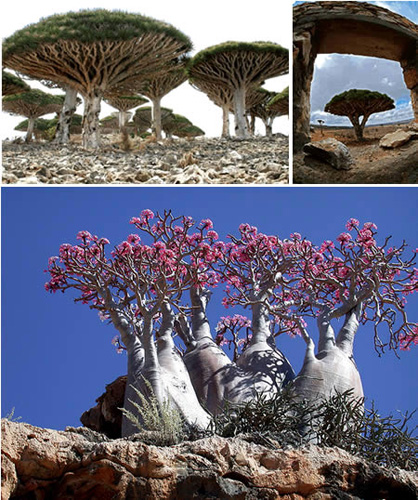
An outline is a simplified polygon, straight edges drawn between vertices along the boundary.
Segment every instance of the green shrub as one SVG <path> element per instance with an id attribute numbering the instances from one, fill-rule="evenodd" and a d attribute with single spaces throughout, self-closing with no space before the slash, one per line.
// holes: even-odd
<path id="1" fill-rule="evenodd" d="M 154 440 L 160 445 L 171 445 L 179 443 L 182 439 L 183 435 L 183 419 L 178 409 L 172 407 L 169 401 L 165 400 L 162 405 L 159 404 L 149 381 L 144 380 L 150 394 L 149 398 L 145 397 L 137 388 L 131 385 L 140 400 L 140 404 L 134 401 L 128 400 L 134 407 L 136 411 L 134 413 L 124 408 L 120 408 L 125 417 L 140 431 L 149 431 L 154 433 Z"/>

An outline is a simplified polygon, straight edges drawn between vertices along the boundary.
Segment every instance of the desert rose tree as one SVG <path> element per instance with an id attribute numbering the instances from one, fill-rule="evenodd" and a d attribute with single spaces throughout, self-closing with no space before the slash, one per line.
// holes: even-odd
<path id="1" fill-rule="evenodd" d="M 49 94 L 39 90 L 34 89 L 27 92 L 5 96 L 3 99 L 3 109 L 9 113 L 26 117 L 28 120 L 27 132 L 26 137 L 26 142 L 31 142 L 34 130 L 35 120 L 41 116 L 52 113 L 57 113 L 61 111 L 64 99 L 64 96 Z"/>
<path id="2" fill-rule="evenodd" d="M 169 212 L 156 216 L 148 209 L 130 221 L 137 231 L 107 254 L 108 241 L 81 230 L 78 245 L 62 244 L 58 257 L 50 258 L 49 271 L 51 278 L 45 288 L 53 292 L 75 289 L 78 294 L 77 300 L 97 310 L 102 319 L 108 319 L 120 333 L 116 343 L 127 350 L 128 383 L 125 395 L 125 408 L 129 410 L 130 400 L 140 403 L 131 386 L 135 386 L 149 398 L 147 379 L 159 404 L 167 401 L 180 410 L 185 420 L 204 427 L 210 418 L 204 409 L 216 415 L 226 402 L 238 403 L 250 400 L 259 392 L 269 395 L 277 393 L 293 379 L 297 397 L 310 400 L 329 396 L 335 391 L 354 389 L 355 396 L 362 396 L 361 380 L 352 356 L 354 338 L 360 324 L 370 322 L 375 325 L 375 345 L 378 350 L 410 347 L 418 342 L 418 326 L 408 320 L 405 305 L 406 297 L 417 290 L 417 272 L 414 267 L 415 257 L 405 258 L 406 243 L 399 247 L 389 246 L 389 238 L 380 246 L 376 241 L 376 226 L 368 222 L 361 228 L 354 218 L 347 223 L 347 231 L 338 236 L 335 243 L 327 240 L 319 247 L 295 233 L 285 240 L 264 234 L 248 224 L 241 224 L 238 236 L 231 235 L 228 243 L 220 241 L 208 218 L 197 224 L 189 217 L 175 217 Z M 213 334 L 206 313 L 211 295 L 210 289 L 220 283 L 226 284 L 225 307 L 246 307 L 251 313 L 251 319 L 236 314 L 222 318 Z M 276 346 L 275 338 L 284 332 L 302 336 L 307 345 L 304 364 L 296 379 L 289 363 Z M 319 329 L 318 354 L 306 322 L 307 318 L 316 318 Z M 175 331 L 186 347 L 182 356 L 175 348 L 173 337 Z M 336 336 L 331 323 L 340 316 L 346 319 Z M 125 418 L 122 431 L 126 435 L 136 431 Z M 234 346 L 233 360 L 227 356 L 222 347 Z M 386 341 L 380 333 L 382 327 L 388 328 Z"/>
<path id="3" fill-rule="evenodd" d="M 235 121 L 235 132 L 237 137 L 244 138 L 249 136 L 246 118 L 246 94 L 251 88 L 260 86 L 264 80 L 282 75 L 288 72 L 288 51 L 279 45 L 268 42 L 226 42 L 206 49 L 196 54 L 191 60 L 188 67 L 189 78 L 197 84 L 201 80 L 206 80 L 213 85 L 218 85 L 233 92 L 233 102 Z"/>
<path id="4" fill-rule="evenodd" d="M 150 76 L 161 71 L 168 63 L 189 51 L 192 45 L 188 37 L 170 25 L 141 15 L 100 9 L 74 12 L 47 17 L 14 33 L 3 41 L 3 65 L 34 78 L 49 80 L 69 86 L 83 96 L 85 108 L 83 130 L 83 146 L 87 148 L 97 148 L 100 144 L 98 119 L 102 97 L 107 90 L 117 87 L 133 78 L 137 79 L 142 75 Z"/>
<path id="5" fill-rule="evenodd" d="M 363 140 L 363 136 L 364 128 L 370 116 L 375 113 L 387 111 L 395 108 L 394 100 L 387 95 L 374 91 L 367 90 L 351 89 L 335 96 L 327 103 L 324 110 L 329 113 L 336 115 L 348 117 L 352 124 L 357 138 L 359 141 Z"/>

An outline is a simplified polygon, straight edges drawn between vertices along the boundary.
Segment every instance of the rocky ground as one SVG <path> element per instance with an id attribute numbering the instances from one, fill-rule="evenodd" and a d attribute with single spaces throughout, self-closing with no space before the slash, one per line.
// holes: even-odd
<path id="1" fill-rule="evenodd" d="M 397 469 L 385 469 L 337 448 L 320 448 L 312 445 L 297 449 L 276 448 L 277 443 L 269 441 L 261 445 L 244 436 L 232 438 L 210 437 L 166 447 L 145 444 L 135 435 L 128 438 L 111 440 L 100 434 L 85 428 L 69 428 L 64 431 L 45 429 L 2 419 L 2 499 L 46 499 L 77 500 L 108 499 L 189 500 L 193 499 L 268 500 L 326 500 L 373 499 L 410 500 L 418 498 L 418 474 Z"/>
<path id="2" fill-rule="evenodd" d="M 44 143 L 25 144 L 12 142 L 3 142 L 3 184 L 196 184 L 287 184 L 289 175 L 288 140 L 286 136 L 279 135 L 272 139 L 264 138 L 256 138 L 247 140 L 225 139 L 197 139 L 191 140 L 179 139 L 173 140 L 132 142 L 130 151 L 124 151 L 118 137 L 107 137 L 100 151 L 84 151 L 79 144 L 73 143 L 65 147 Z"/>
<path id="3" fill-rule="evenodd" d="M 407 130 L 412 126 L 395 124 L 382 126 L 366 127 L 364 135 L 365 141 L 359 142 L 356 138 L 352 128 L 325 128 L 321 131 L 319 127 L 315 127 L 311 137 L 311 141 L 320 141 L 327 138 L 334 138 L 346 145 L 351 153 L 354 163 L 350 170 L 337 170 L 328 165 L 301 153 L 294 155 L 293 162 L 293 178 L 295 184 L 413 184 L 418 183 L 418 140 L 413 140 L 402 146 L 392 149 L 386 149 L 379 146 L 380 139 L 387 134 L 400 129 Z"/>

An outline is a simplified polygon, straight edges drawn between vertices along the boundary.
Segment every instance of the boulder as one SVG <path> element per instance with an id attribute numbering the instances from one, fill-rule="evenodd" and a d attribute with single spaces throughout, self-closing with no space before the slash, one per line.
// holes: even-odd
<path id="1" fill-rule="evenodd" d="M 303 148 L 303 152 L 331 165 L 333 167 L 338 170 L 349 170 L 354 162 L 350 152 L 346 145 L 339 141 L 333 138 L 328 138 L 323 140 L 314 142 L 307 143 Z"/>
<path id="2" fill-rule="evenodd" d="M 121 437 L 122 412 L 117 408 L 123 407 L 127 376 L 120 376 L 114 381 L 107 385 L 104 393 L 96 399 L 97 404 L 90 409 L 84 412 L 80 418 L 81 423 L 88 428 L 101 433 L 111 438 L 117 438 Z"/>
<path id="3" fill-rule="evenodd" d="M 379 142 L 379 146 L 383 148 L 396 148 L 401 146 L 411 140 L 418 137 L 418 132 L 411 130 L 406 130 L 398 129 L 396 132 L 389 133 L 382 137 Z"/>
<path id="4" fill-rule="evenodd" d="M 312 445 L 298 449 L 269 448 L 237 437 L 231 438 L 211 437 L 167 447 L 158 447 L 140 442 L 137 435 L 130 438 L 110 440 L 95 432 L 72 428 L 62 431 L 38 428 L 32 425 L 2 420 L 2 500 L 15 499 L 49 499 L 72 500 L 111 499 L 184 500 L 209 498 L 242 500 L 246 499 L 321 500 L 360 498 L 416 499 L 418 492 L 418 474 L 398 469 L 389 470 L 366 461 L 337 448 L 322 448 Z"/>

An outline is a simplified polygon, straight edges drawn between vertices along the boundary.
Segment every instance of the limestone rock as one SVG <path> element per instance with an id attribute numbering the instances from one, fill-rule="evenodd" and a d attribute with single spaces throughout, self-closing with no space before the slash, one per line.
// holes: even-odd
<path id="1" fill-rule="evenodd" d="M 378 498 L 415 500 L 418 493 L 418 474 L 397 469 L 388 470 L 363 460 L 337 448 L 322 449 L 313 445 L 299 449 L 272 449 L 238 438 L 211 437 L 170 447 L 158 447 L 141 443 L 134 435 L 130 438 L 100 441 L 97 437 L 73 428 L 63 431 L 37 428 L 31 425 L 2 420 L 2 500 L 25 498 L 70 500 L 113 499 L 181 500 L 210 498 L 242 500 L 247 499 L 305 499 L 312 500 L 323 499 Z"/>
<path id="2" fill-rule="evenodd" d="M 382 137 L 379 143 L 379 146 L 385 148 L 396 148 L 406 143 L 412 139 L 418 137 L 418 133 L 411 130 L 407 131 L 400 129 L 399 128 L 396 132 L 389 133 Z"/>
<path id="3" fill-rule="evenodd" d="M 337 170 L 349 170 L 354 162 L 348 148 L 341 142 L 333 138 L 328 138 L 323 140 L 309 143 L 303 147 L 303 152 L 329 164 Z"/>

